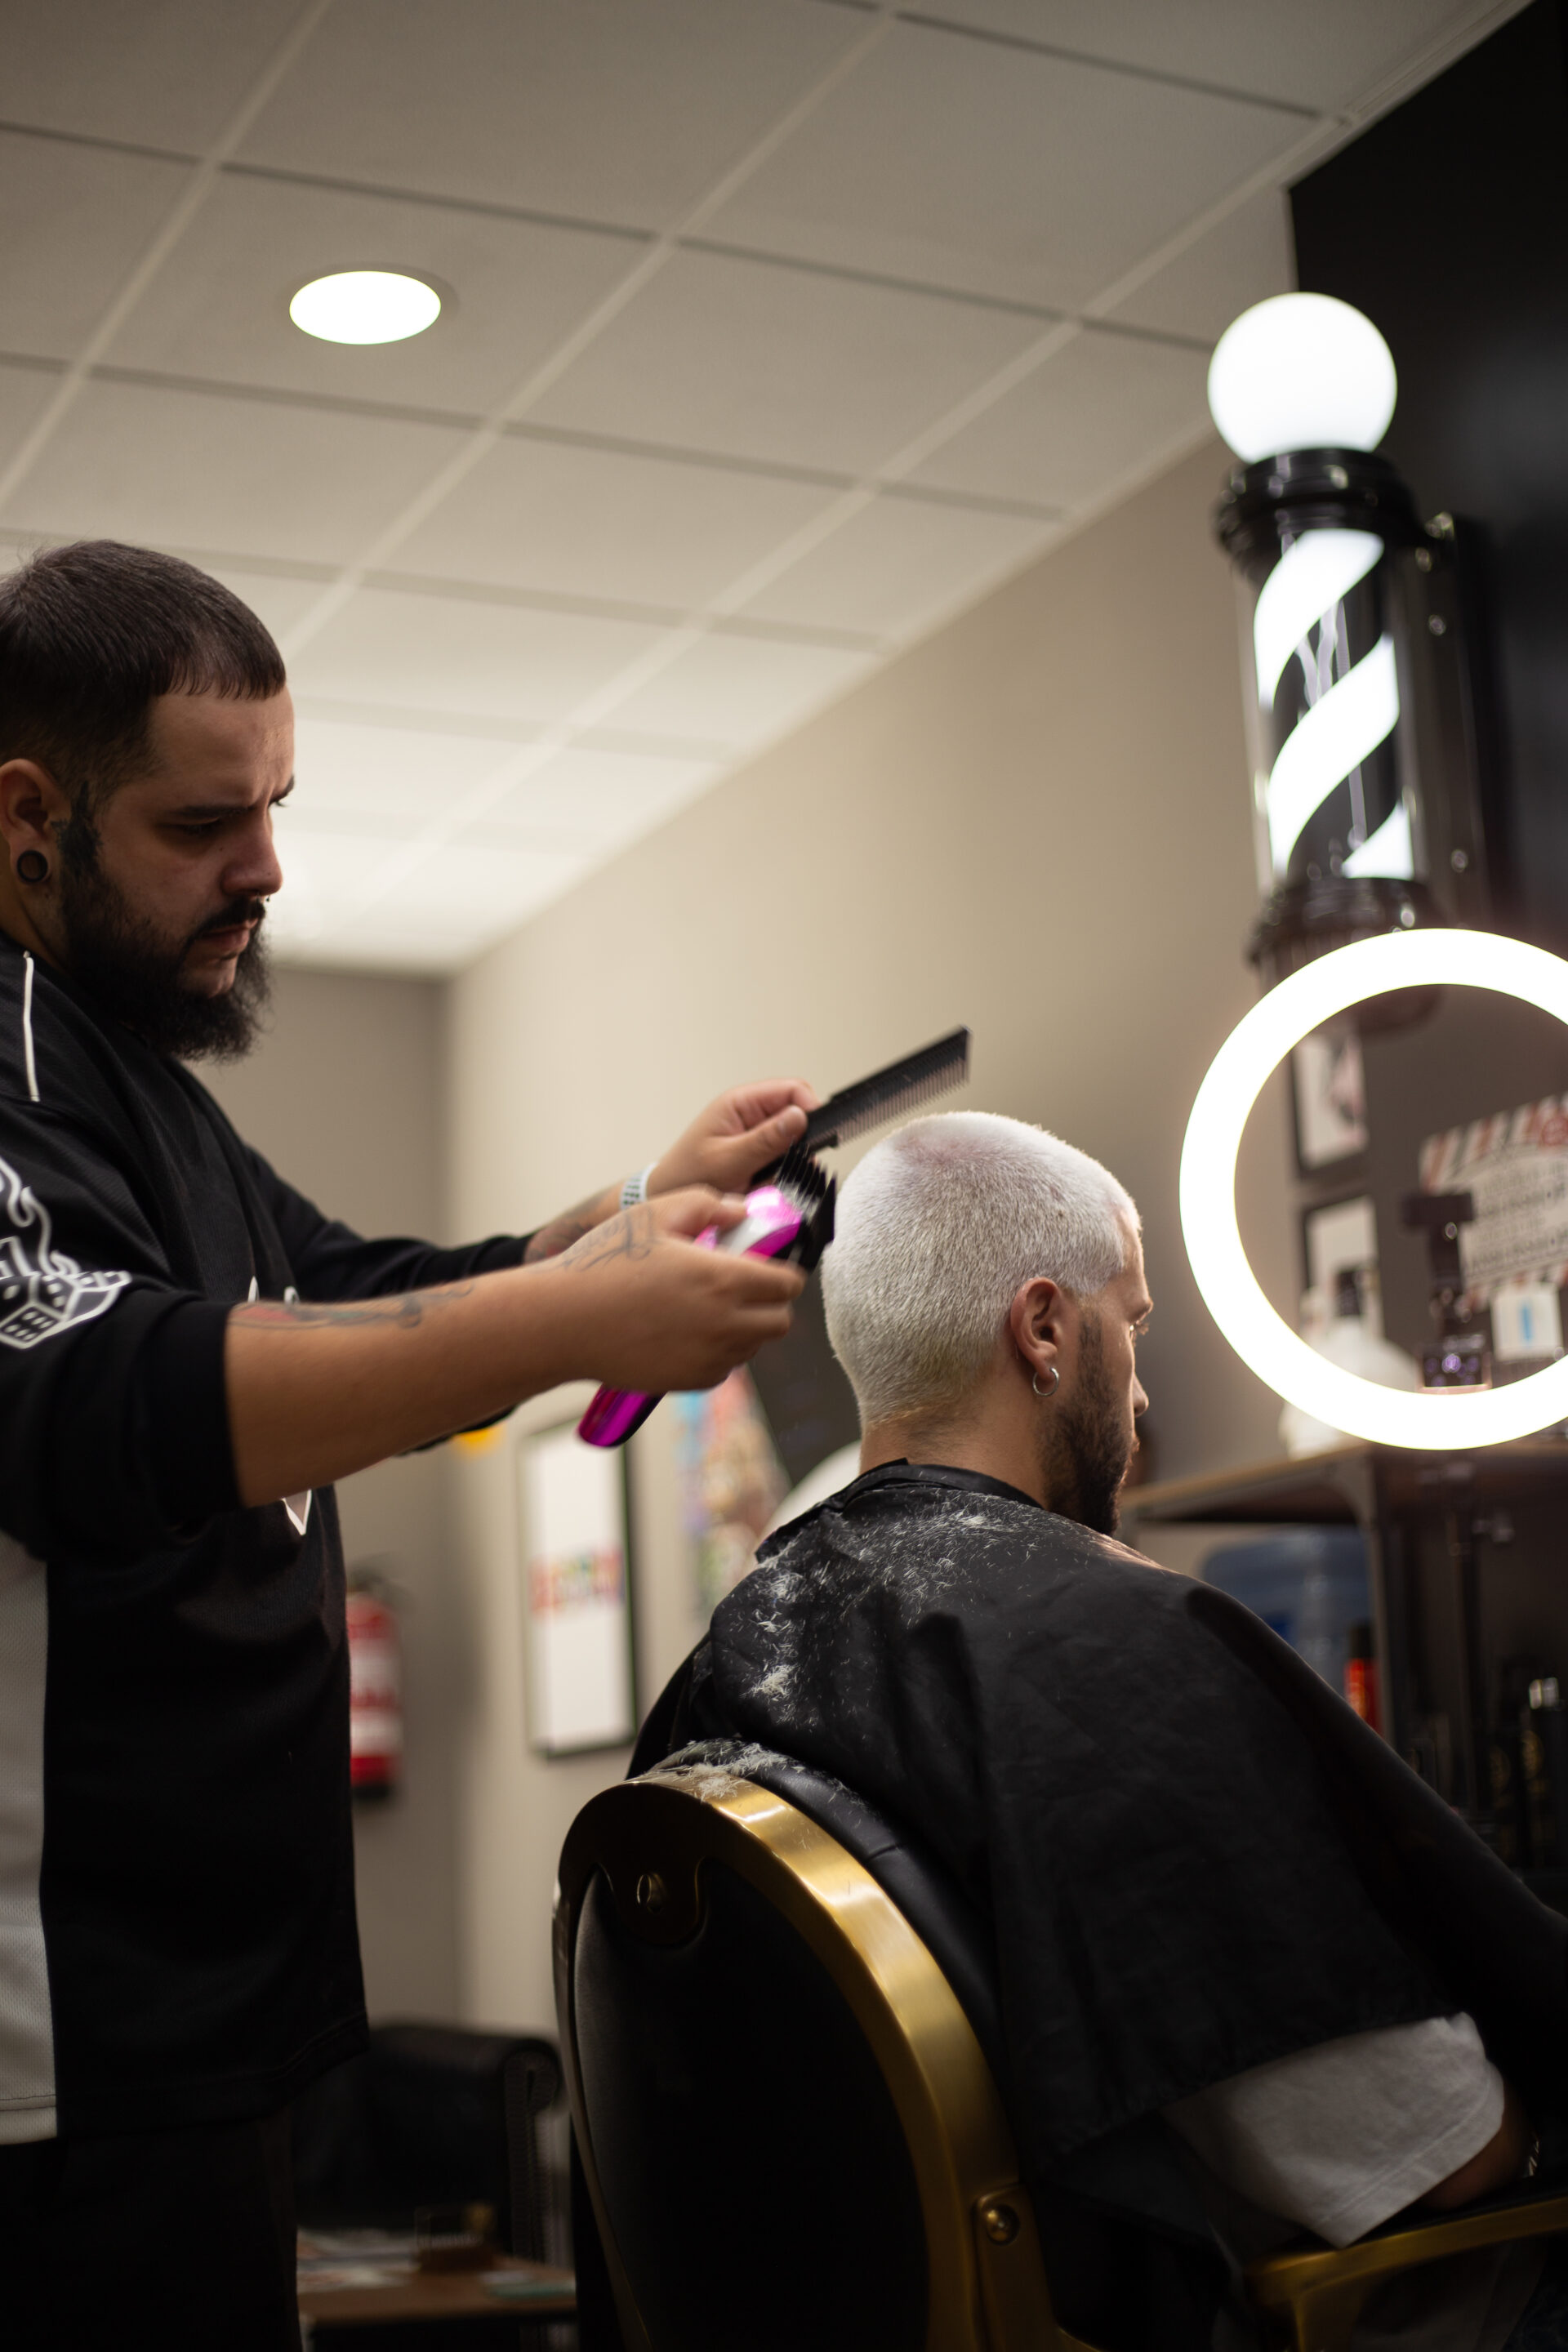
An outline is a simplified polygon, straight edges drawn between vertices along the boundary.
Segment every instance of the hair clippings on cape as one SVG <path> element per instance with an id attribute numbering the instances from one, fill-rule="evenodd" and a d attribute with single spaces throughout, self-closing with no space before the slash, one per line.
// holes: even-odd
<path id="1" fill-rule="evenodd" d="M 970 1032 L 963 1028 L 838 1093 L 809 1115 L 805 1130 L 782 1160 L 758 1173 L 746 1195 L 742 1222 L 721 1234 L 712 1226 L 698 1236 L 699 1244 L 725 1252 L 773 1257 L 813 1272 L 833 1234 L 837 1181 L 819 1168 L 814 1155 L 887 1121 L 962 1082 L 968 1075 Z M 578 1426 L 577 1435 L 588 1444 L 605 1448 L 624 1444 L 660 1402 L 658 1396 L 600 1387 Z"/>

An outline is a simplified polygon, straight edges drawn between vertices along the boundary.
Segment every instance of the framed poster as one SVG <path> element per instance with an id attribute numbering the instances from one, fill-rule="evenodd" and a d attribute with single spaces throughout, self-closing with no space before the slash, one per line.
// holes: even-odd
<path id="1" fill-rule="evenodd" d="M 1361 1154 L 1369 1148 L 1363 1066 L 1359 1035 L 1352 1029 L 1336 1034 L 1319 1031 L 1303 1040 L 1293 1051 L 1292 1065 L 1298 1162 L 1302 1172 L 1310 1172 Z"/>
<path id="2" fill-rule="evenodd" d="M 1458 1244 L 1470 1311 L 1491 1303 L 1503 1285 L 1528 1286 L 1557 1291 L 1568 1281 L 1568 1096 L 1554 1096 L 1429 1137 L 1420 1148 L 1419 1180 L 1423 1192 L 1469 1192 L 1475 1217 L 1459 1226 Z"/>
<path id="3" fill-rule="evenodd" d="M 789 1486 L 749 1369 L 740 1366 L 712 1391 L 679 1394 L 675 1400 L 683 1525 L 692 1551 L 697 1613 L 704 1620 L 754 1565 L 756 1548 Z"/>
<path id="4" fill-rule="evenodd" d="M 1329 1319 L 1334 1317 L 1338 1279 L 1342 1273 L 1377 1265 L 1378 1250 L 1374 1211 L 1371 1197 L 1362 1196 L 1309 1209 L 1302 1217 L 1303 1244 L 1308 1285 L 1322 1294 Z"/>
<path id="5" fill-rule="evenodd" d="M 629 1580 L 625 1454 L 586 1445 L 570 1423 L 523 1437 L 518 1454 L 524 1591 L 528 1738 L 532 1748 L 552 1758 L 624 1744 L 634 1738 L 637 1726 Z"/>

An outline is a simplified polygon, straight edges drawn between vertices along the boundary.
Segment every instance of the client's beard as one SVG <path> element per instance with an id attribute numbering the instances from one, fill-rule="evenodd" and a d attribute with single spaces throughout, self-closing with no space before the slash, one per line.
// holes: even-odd
<path id="1" fill-rule="evenodd" d="M 157 1052 L 184 1060 L 241 1058 L 254 1045 L 270 994 L 270 971 L 262 933 L 258 928 L 237 961 L 230 990 L 213 997 L 192 990 L 184 979 L 186 958 L 195 940 L 208 932 L 265 919 L 264 899 L 237 898 L 174 948 L 163 941 L 101 867 L 97 832 L 85 814 L 77 814 L 62 827 L 59 901 L 71 978 L 108 1013 Z"/>
<path id="2" fill-rule="evenodd" d="M 1101 1535 L 1115 1535 L 1119 1522 L 1119 1499 L 1135 1441 L 1130 1435 L 1124 1417 L 1125 1408 L 1107 1374 L 1102 1333 L 1098 1320 L 1086 1314 L 1081 1324 L 1078 1371 L 1071 1392 L 1045 1412 L 1042 1427 L 1044 1465 L 1052 1509 Z"/>

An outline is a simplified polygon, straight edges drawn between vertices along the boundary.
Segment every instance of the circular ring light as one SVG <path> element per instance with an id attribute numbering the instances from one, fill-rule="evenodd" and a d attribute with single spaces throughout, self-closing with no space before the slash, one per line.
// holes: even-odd
<path id="1" fill-rule="evenodd" d="M 366 345 L 405 340 L 426 330 L 441 312 L 441 299 L 434 288 L 414 276 L 382 270 L 338 272 L 307 283 L 297 291 L 289 305 L 289 318 L 301 331 L 316 338 L 342 343 Z"/>
<path id="2" fill-rule="evenodd" d="M 1327 1020 L 1358 1003 L 1394 991 L 1436 985 L 1479 986 L 1521 1000 L 1568 1024 L 1568 962 L 1516 940 L 1479 932 L 1433 929 L 1393 932 L 1346 945 L 1291 973 L 1248 1012 L 1219 1051 L 1201 1085 L 1189 1118 L 1180 1167 L 1180 1211 L 1184 1241 L 1198 1288 L 1221 1331 L 1243 1360 L 1276 1393 L 1326 1424 L 1370 1441 L 1412 1449 L 1471 1449 L 1521 1437 L 1568 1419 L 1568 1357 L 1500 1390 L 1410 1393 L 1384 1388 L 1320 1357 L 1273 1309 L 1252 1272 L 1241 1241 L 1234 1202 L 1237 1152 L 1247 1118 L 1266 1081 L 1293 1047 Z"/>

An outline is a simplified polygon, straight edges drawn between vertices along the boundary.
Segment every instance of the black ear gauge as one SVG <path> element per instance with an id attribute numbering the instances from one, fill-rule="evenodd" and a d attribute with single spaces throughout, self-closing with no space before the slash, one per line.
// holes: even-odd
<path id="1" fill-rule="evenodd" d="M 37 885 L 47 878 L 50 866 L 46 856 L 39 850 L 30 849 L 21 853 L 16 861 L 15 869 L 18 878 L 25 884 Z"/>

